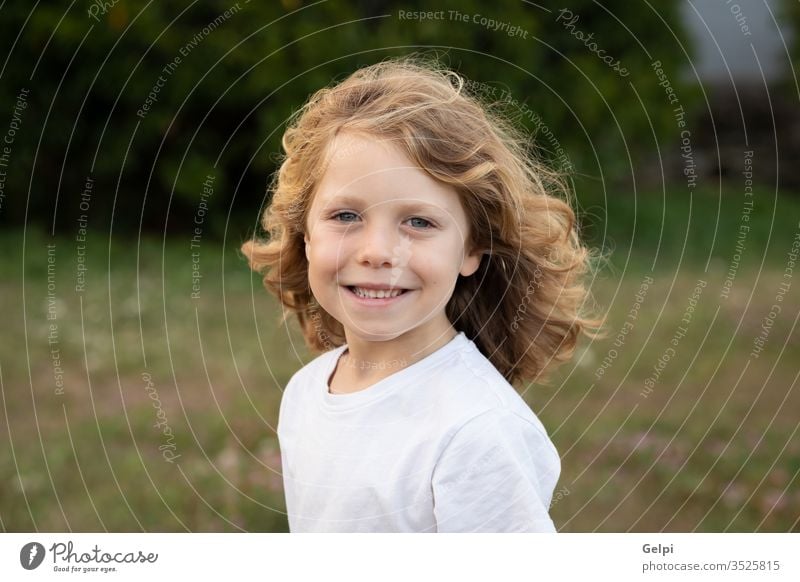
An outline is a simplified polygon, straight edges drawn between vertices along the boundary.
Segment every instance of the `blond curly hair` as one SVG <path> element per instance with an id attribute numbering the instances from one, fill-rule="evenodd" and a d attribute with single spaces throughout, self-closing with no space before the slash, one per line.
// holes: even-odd
<path id="1" fill-rule="evenodd" d="M 456 188 L 470 222 L 470 242 L 486 252 L 477 271 L 469 277 L 460 277 L 445 310 L 450 322 L 469 337 L 512 386 L 522 381 L 545 382 L 554 366 L 572 358 L 579 336 L 600 337 L 602 320 L 585 315 L 589 293 L 585 280 L 601 258 L 581 242 L 564 177 L 536 160 L 526 145 L 528 139 L 493 104 L 484 102 L 457 73 L 416 56 L 393 58 L 359 69 L 338 84 L 318 90 L 290 119 L 282 140 L 285 155 L 270 187 L 272 198 L 260 221 L 268 237 L 253 236 L 241 249 L 253 270 L 263 274 L 264 286 L 285 306 L 280 322 L 296 314 L 308 347 L 317 352 L 345 344 L 344 326 L 318 305 L 310 289 L 304 243 L 308 210 L 328 162 L 328 144 L 344 129 L 392 140 L 413 162 L 435 179 Z"/>

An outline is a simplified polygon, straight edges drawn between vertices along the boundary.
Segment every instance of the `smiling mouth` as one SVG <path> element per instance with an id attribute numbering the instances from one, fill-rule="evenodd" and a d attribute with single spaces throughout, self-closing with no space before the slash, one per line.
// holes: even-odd
<path id="1" fill-rule="evenodd" d="M 358 297 L 364 299 L 390 299 L 401 296 L 409 291 L 408 289 L 376 290 L 370 290 L 358 288 L 354 286 L 345 286 L 349 291 Z"/>

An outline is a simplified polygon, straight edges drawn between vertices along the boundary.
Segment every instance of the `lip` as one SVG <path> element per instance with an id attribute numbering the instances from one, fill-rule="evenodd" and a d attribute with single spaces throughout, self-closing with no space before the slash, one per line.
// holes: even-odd
<path id="1" fill-rule="evenodd" d="M 364 306 L 379 307 L 387 306 L 399 303 L 402 299 L 411 294 L 415 290 L 411 289 L 408 289 L 396 297 L 380 298 L 369 298 L 361 297 L 350 289 L 351 286 L 341 286 L 347 296 L 354 300 L 357 303 Z M 366 288 L 376 288 L 374 287 L 363 287 Z M 362 287 L 359 284 L 358 287 Z"/>

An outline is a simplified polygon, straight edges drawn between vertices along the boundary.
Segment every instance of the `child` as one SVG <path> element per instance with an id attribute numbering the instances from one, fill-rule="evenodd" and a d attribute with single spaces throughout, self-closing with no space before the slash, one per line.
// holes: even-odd
<path id="1" fill-rule="evenodd" d="M 555 532 L 548 510 L 560 472 L 560 458 L 542 423 L 514 389 L 512 383 L 543 378 L 546 365 L 571 358 L 579 335 L 600 322 L 578 313 L 588 293 L 581 280 L 591 265 L 591 253 L 580 243 L 571 206 L 548 192 L 564 182 L 526 156 L 521 135 L 477 98 L 467 94 L 459 75 L 407 56 L 360 69 L 338 85 L 318 91 L 297 114 L 282 138 L 286 154 L 274 183 L 272 201 L 261 222 L 270 238 L 246 242 L 242 248 L 252 268 L 264 274 L 264 284 L 286 307 L 283 319 L 295 313 L 310 348 L 325 351 L 292 376 L 282 397 L 278 426 L 288 518 L 291 532 Z"/>

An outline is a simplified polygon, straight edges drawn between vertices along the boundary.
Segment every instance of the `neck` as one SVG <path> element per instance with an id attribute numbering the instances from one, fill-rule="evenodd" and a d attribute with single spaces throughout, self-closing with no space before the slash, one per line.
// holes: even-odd
<path id="1" fill-rule="evenodd" d="M 459 333 L 449 323 L 442 331 L 432 334 L 428 332 L 419 333 L 424 330 L 414 330 L 391 340 L 379 341 L 370 341 L 345 332 L 348 347 L 341 359 L 343 364 L 350 367 L 350 371 L 355 377 L 364 379 L 382 376 L 396 372 L 398 369 L 407 367 L 426 357 L 451 341 Z"/>

